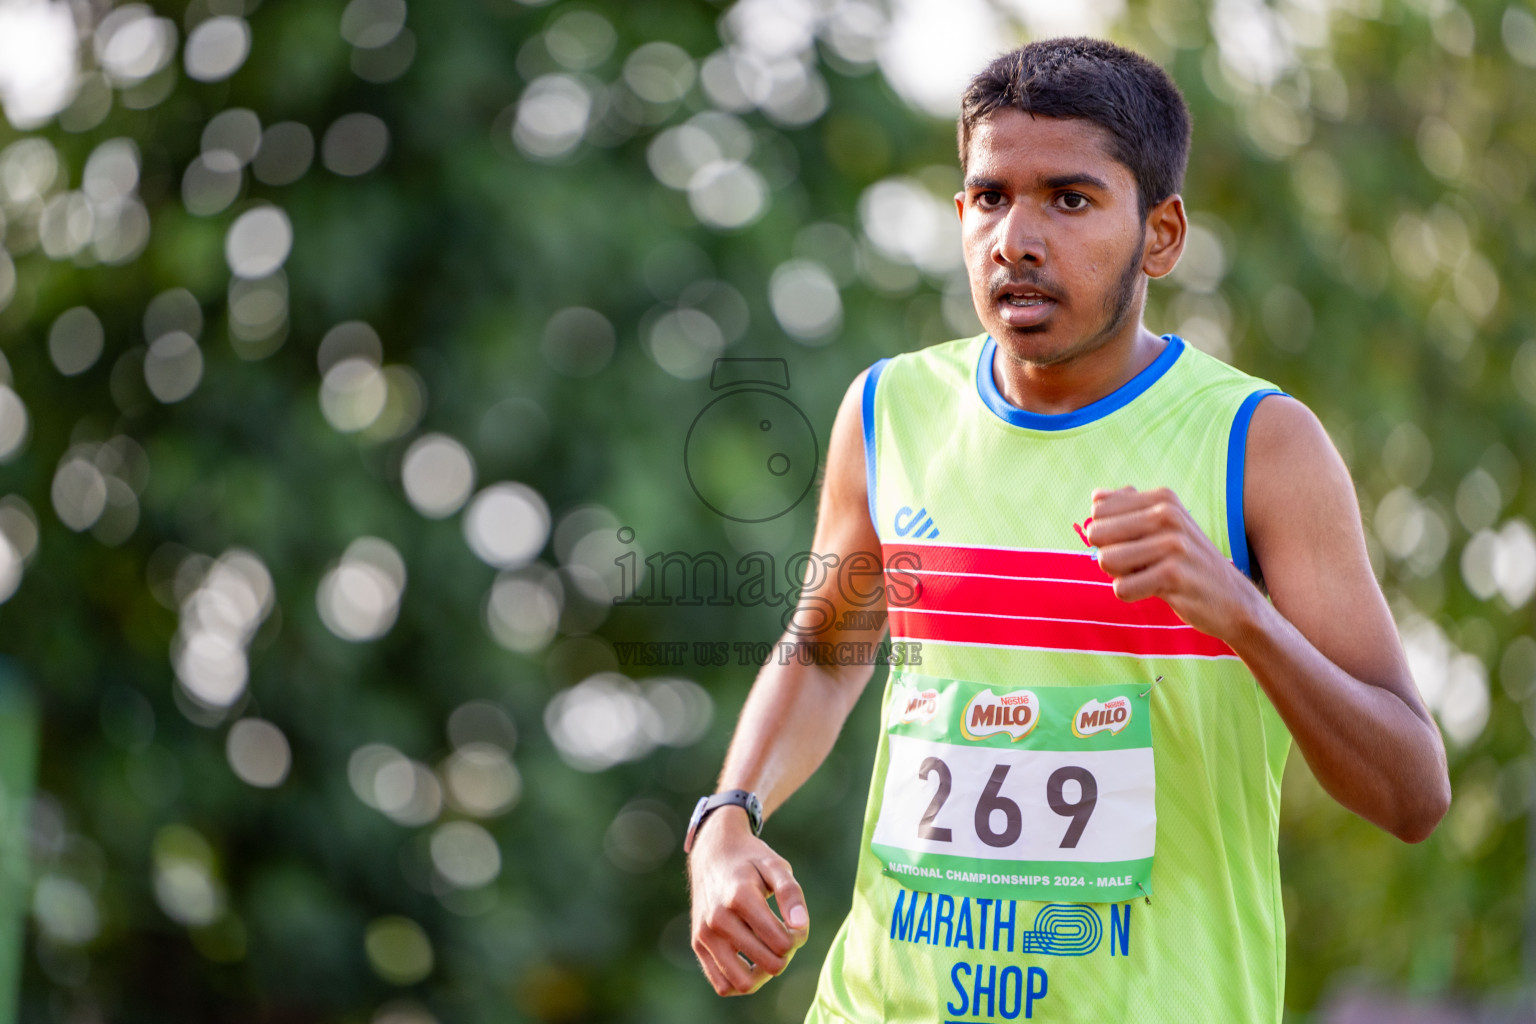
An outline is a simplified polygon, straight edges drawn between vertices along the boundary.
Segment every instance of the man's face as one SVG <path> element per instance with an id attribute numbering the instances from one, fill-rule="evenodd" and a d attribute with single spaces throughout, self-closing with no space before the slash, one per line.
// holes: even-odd
<path id="1" fill-rule="evenodd" d="M 1005 108 L 981 120 L 970 137 L 965 190 L 956 196 L 971 291 L 981 322 L 1007 354 L 1019 360 L 1040 364 L 1058 363 L 1092 350 L 1140 324 L 1145 236 L 1135 179 L 1128 167 L 1109 156 L 1109 134 L 1085 120 L 1036 117 Z"/>

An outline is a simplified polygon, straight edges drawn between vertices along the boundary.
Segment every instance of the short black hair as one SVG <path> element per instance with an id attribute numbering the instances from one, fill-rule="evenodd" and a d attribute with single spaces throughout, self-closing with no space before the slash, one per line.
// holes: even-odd
<path id="1" fill-rule="evenodd" d="M 1078 37 L 1037 41 L 996 58 L 974 77 L 963 96 L 958 131 L 960 166 L 966 167 L 970 136 L 982 119 L 1003 108 L 1038 116 L 1083 119 L 1106 129 L 1112 141 L 1111 155 L 1131 170 L 1137 182 L 1139 207 L 1143 218 L 1153 205 L 1181 190 L 1187 163 L 1191 128 L 1190 115 L 1182 94 L 1164 69 L 1139 54 L 1104 40 Z"/>

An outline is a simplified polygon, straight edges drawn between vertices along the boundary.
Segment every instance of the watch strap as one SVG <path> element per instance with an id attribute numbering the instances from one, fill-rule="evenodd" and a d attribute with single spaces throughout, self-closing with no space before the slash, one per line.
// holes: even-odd
<path id="1" fill-rule="evenodd" d="M 760 835 L 763 824 L 763 819 L 760 800 L 756 794 L 746 790 L 736 789 L 701 797 L 695 808 L 688 826 L 684 844 L 685 855 L 691 851 L 695 835 L 707 816 L 714 811 L 724 806 L 741 806 L 746 813 L 754 835 Z"/>

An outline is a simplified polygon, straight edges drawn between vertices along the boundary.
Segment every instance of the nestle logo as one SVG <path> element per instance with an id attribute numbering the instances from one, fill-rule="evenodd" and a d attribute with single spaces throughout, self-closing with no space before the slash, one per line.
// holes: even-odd
<path id="1" fill-rule="evenodd" d="M 1018 690 L 1007 694 L 999 695 L 988 689 L 976 695 L 968 702 L 961 716 L 961 731 L 966 739 L 978 740 L 1005 732 L 1015 742 L 1027 736 L 1039 722 L 1039 704 L 1037 696 L 1030 690 Z"/>
<path id="2" fill-rule="evenodd" d="M 1083 704 L 1073 719 L 1073 733 L 1080 738 L 1086 738 L 1102 731 L 1108 731 L 1112 735 L 1117 734 L 1125 728 L 1131 716 L 1131 708 L 1129 697 L 1119 696 L 1102 703 L 1093 698 Z"/>
<path id="3" fill-rule="evenodd" d="M 898 721 L 904 724 L 918 722 L 927 723 L 936 716 L 939 692 L 931 688 L 918 692 L 906 691 L 898 700 L 901 711 Z"/>

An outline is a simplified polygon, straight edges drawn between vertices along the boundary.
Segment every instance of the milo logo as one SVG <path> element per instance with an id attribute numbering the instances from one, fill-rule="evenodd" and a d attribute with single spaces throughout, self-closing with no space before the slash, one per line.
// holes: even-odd
<path id="1" fill-rule="evenodd" d="M 999 696 L 988 689 L 974 696 L 965 707 L 961 716 L 961 731 L 964 737 L 971 740 L 978 740 L 1006 732 L 1015 742 L 1027 736 L 1039 722 L 1040 705 L 1037 696 L 1031 690 L 1017 690 Z"/>
<path id="2" fill-rule="evenodd" d="M 906 724 L 918 722 L 925 723 L 931 722 L 937 712 L 938 690 L 929 688 L 921 691 L 904 690 L 898 697 L 896 707 L 899 723 Z"/>
<path id="3" fill-rule="evenodd" d="M 1104 703 L 1091 699 L 1081 706 L 1073 719 L 1073 734 L 1080 738 L 1085 738 L 1106 730 L 1114 735 L 1123 730 L 1132 715 L 1129 697 L 1119 695 Z"/>

